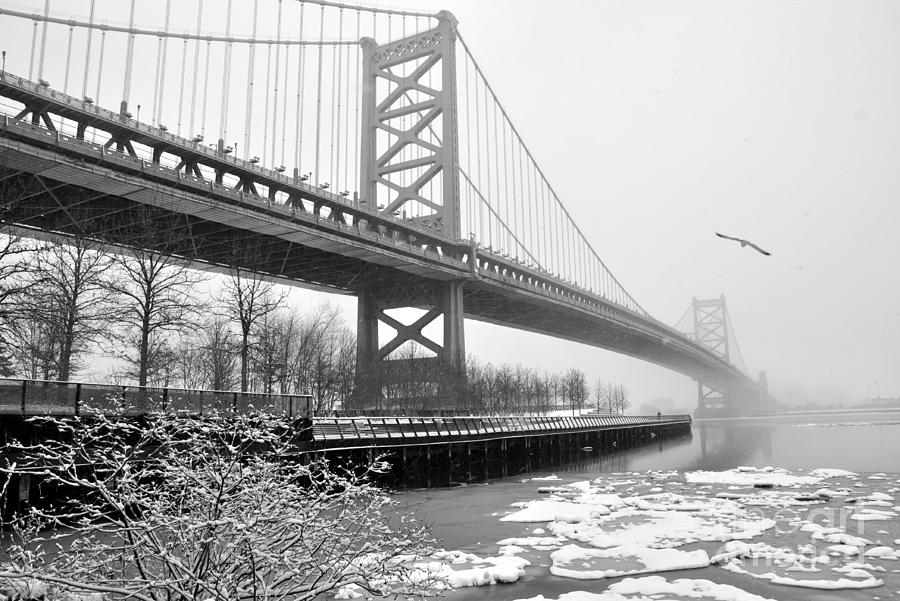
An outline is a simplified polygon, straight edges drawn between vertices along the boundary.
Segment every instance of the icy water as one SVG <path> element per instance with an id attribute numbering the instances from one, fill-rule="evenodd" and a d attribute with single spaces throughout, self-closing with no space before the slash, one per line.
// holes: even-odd
<path id="1" fill-rule="evenodd" d="M 714 599 L 723 601 L 869 599 L 900 599 L 900 413 L 822 413 L 763 419 L 695 421 L 692 436 L 562 466 L 551 472 L 530 473 L 482 484 L 450 489 L 411 491 L 396 495 L 399 501 L 432 526 L 434 535 L 450 553 L 443 557 L 445 574 L 458 588 L 446 594 L 449 601 L 535 599 L 609 601 L 660 599 Z"/>

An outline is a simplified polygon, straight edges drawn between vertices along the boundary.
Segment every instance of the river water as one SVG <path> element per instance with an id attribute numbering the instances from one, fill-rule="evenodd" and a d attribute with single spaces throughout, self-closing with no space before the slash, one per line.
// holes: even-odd
<path id="1" fill-rule="evenodd" d="M 669 599 L 778 600 L 900 599 L 900 418 L 900 412 L 826 412 L 757 419 L 707 420 L 694 422 L 692 435 L 598 458 L 590 458 L 546 471 L 457 488 L 407 491 L 396 496 L 399 502 L 429 524 L 443 548 L 457 552 L 460 575 L 481 574 L 473 580 L 515 580 L 504 557 L 520 562 L 517 582 L 461 587 L 448 594 L 449 601 L 531 599 L 542 595 L 547 599 Z M 483 559 L 496 557 L 503 569 L 493 569 Z M 574 595 L 579 590 L 607 596 Z"/>

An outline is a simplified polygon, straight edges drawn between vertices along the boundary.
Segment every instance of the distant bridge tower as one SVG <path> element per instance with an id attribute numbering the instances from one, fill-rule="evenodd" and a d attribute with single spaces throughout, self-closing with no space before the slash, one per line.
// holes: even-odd
<path id="1" fill-rule="evenodd" d="M 694 340 L 722 357 L 725 361 L 730 362 L 729 351 L 729 337 L 726 301 L 723 294 L 720 298 L 704 300 L 693 299 Z M 729 394 L 727 382 L 711 382 L 698 380 L 698 412 L 725 411 L 727 407 Z"/>
<path id="2" fill-rule="evenodd" d="M 456 240 L 461 239 L 456 74 L 456 19 L 447 11 L 440 12 L 436 28 L 381 45 L 369 38 L 362 39 L 363 63 L 360 201 L 385 215 L 419 223 Z M 382 378 L 392 378 L 399 370 L 409 372 L 411 361 L 420 365 L 402 377 L 430 381 L 438 399 L 446 397 L 465 376 L 462 281 L 430 282 L 407 280 L 374 269 L 364 275 L 358 296 L 357 379 L 358 407 L 376 405 L 380 396 Z M 408 342 L 415 342 L 434 353 L 434 357 L 395 360 L 388 356 Z M 402 324 L 384 311 L 411 306 L 427 312 L 412 324 Z M 443 342 L 439 344 L 423 336 L 423 327 L 443 316 Z M 382 346 L 378 332 L 380 322 L 396 330 L 395 337 Z"/>

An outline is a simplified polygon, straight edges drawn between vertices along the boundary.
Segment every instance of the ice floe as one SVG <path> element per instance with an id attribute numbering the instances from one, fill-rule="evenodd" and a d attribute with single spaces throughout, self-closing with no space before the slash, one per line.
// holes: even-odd
<path id="1" fill-rule="evenodd" d="M 840 469 L 788 470 L 772 467 L 742 467 L 721 471 L 659 472 L 608 474 L 589 480 L 570 482 L 556 476 L 532 479 L 534 500 L 515 502 L 499 520 L 508 523 L 533 524 L 540 527 L 523 527 L 521 534 L 497 541 L 496 557 L 483 559 L 465 553 L 437 558 L 438 565 L 418 566 L 454 587 L 512 582 L 523 577 L 526 571 L 537 578 L 543 572 L 578 581 L 644 575 L 614 583 L 601 592 L 572 592 L 558 596 L 557 601 L 621 601 L 680 598 L 739 601 L 764 599 L 739 588 L 702 579 L 666 579 L 666 572 L 698 568 L 705 577 L 721 569 L 732 573 L 734 578 L 761 580 L 774 585 L 826 590 L 867 589 L 884 585 L 898 586 L 890 562 L 900 561 L 900 551 L 888 545 L 898 533 L 894 489 L 858 473 Z M 540 484 L 543 479 L 554 480 L 552 486 Z M 880 531 L 867 524 L 875 520 Z"/>
<path id="2" fill-rule="evenodd" d="M 609 586 L 607 590 L 599 593 L 583 591 L 574 591 L 562 594 L 555 598 L 548 598 L 540 595 L 516 601 L 644 601 L 648 599 L 671 598 L 671 596 L 710 601 L 773 601 L 772 599 L 753 594 L 731 585 L 716 583 L 706 579 L 682 579 L 668 580 L 661 576 L 646 576 L 635 578 L 626 578 Z"/>

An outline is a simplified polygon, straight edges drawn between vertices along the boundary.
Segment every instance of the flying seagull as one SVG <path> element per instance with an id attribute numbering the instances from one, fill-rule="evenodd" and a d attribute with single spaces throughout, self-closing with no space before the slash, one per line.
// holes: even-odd
<path id="1" fill-rule="evenodd" d="M 771 253 L 763 249 L 752 242 L 745 239 L 724 235 L 720 233 L 716 232 L 716 236 L 725 239 L 735 241 L 740 243 L 741 247 L 749 246 L 751 247 L 760 253 L 767 256 L 771 256 Z"/>

